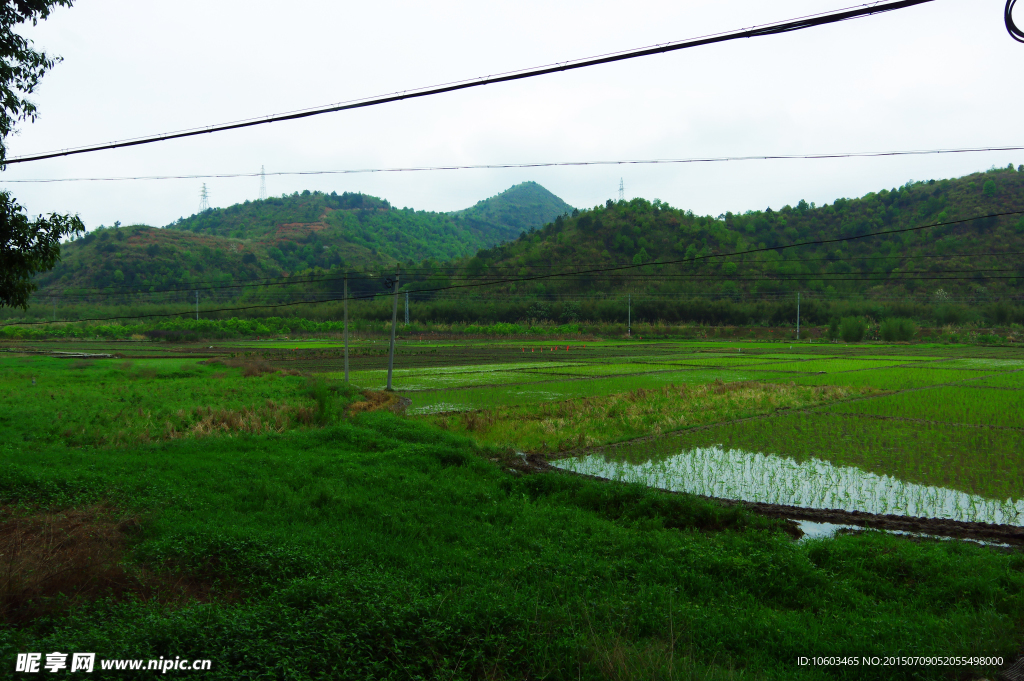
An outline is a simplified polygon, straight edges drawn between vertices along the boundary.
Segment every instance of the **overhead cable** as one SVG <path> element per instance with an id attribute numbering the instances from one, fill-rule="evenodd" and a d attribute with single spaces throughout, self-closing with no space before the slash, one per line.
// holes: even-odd
<path id="1" fill-rule="evenodd" d="M 1019 42 L 1024 43 L 1024 32 L 1015 23 L 1013 17 L 1013 10 L 1017 0 L 1007 0 L 1007 1 L 1004 13 L 1004 19 L 1007 30 L 1011 37 Z"/>
<path id="2" fill-rule="evenodd" d="M 4 179 L 1 183 L 45 183 L 145 181 L 250 178 L 265 176 L 305 176 L 421 172 L 467 170 L 517 169 L 531 168 L 635 165 L 659 165 L 733 162 L 762 160 L 818 160 L 852 158 L 865 158 L 1014 151 L 1024 150 L 1024 145 L 938 149 L 874 151 L 864 152 L 835 152 L 800 154 L 776 154 L 733 156 L 715 156 L 680 158 L 534 162 L 371 168 L 267 172 L 219 173 L 168 175 L 95 177 Z"/>
<path id="3" fill-rule="evenodd" d="M 356 109 L 453 92 L 486 85 L 514 81 L 621 61 L 746 38 L 759 37 L 807 29 L 925 4 L 935 0 L 895 0 L 888 2 L 876 2 L 828 13 L 820 13 L 781 22 L 776 22 L 735 31 L 708 35 L 701 37 L 551 64 L 465 80 L 452 82 L 312 108 L 213 125 L 123 140 L 13 157 L 6 159 L 5 164 L 22 163 L 52 158 L 141 145 L 164 141 L 220 132 Z"/>

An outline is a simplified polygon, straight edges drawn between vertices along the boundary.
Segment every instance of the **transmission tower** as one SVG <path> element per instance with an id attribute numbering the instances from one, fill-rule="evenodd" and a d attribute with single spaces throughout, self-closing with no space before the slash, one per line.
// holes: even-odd
<path id="1" fill-rule="evenodd" d="M 200 204 L 199 213 L 203 212 L 209 208 L 208 193 L 205 183 L 203 183 L 202 188 L 200 192 Z"/>
<path id="2" fill-rule="evenodd" d="M 620 178 L 620 183 L 618 193 L 618 198 L 619 202 L 624 201 L 624 185 L 623 180 L 624 179 Z"/>
<path id="3" fill-rule="evenodd" d="M 260 178 L 259 200 L 265 200 L 267 197 L 264 166 L 261 165 Z"/>

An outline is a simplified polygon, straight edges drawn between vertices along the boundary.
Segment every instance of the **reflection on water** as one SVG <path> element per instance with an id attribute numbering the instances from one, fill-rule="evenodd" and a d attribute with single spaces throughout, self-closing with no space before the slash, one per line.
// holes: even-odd
<path id="1" fill-rule="evenodd" d="M 813 459 L 800 463 L 790 458 L 712 446 L 685 450 L 675 456 L 641 463 L 613 460 L 602 454 L 555 462 L 555 466 L 575 472 L 619 481 L 639 483 L 668 490 L 689 492 L 711 497 L 811 508 L 819 508 L 1015 525 L 1024 525 L 1024 500 L 997 501 L 950 489 L 909 483 L 893 477 L 866 472 L 854 467 L 836 466 L 824 460 Z"/>

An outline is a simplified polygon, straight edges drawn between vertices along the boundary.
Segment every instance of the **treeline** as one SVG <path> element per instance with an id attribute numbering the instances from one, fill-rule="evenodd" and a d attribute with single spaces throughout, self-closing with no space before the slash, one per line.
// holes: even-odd
<path id="1" fill-rule="evenodd" d="M 516 335 L 546 333 L 619 333 L 630 321 L 634 327 L 683 326 L 707 328 L 796 328 L 797 300 L 752 301 L 746 302 L 700 299 L 676 300 L 635 298 L 630 302 L 618 297 L 601 300 L 561 301 L 437 300 L 410 300 L 411 333 L 439 328 L 486 335 Z M 167 340 L 185 340 L 203 337 L 218 338 L 260 337 L 292 333 L 341 333 L 343 309 L 340 301 L 250 311 L 250 317 L 241 320 L 230 311 L 217 313 L 200 307 L 198 321 L 179 307 L 130 306 L 97 310 L 115 318 L 105 322 L 68 320 L 50 324 L 26 324 L 10 323 L 0 328 L 0 338 L 83 338 L 96 336 L 126 338 L 134 336 Z M 803 328 L 835 326 L 839 320 L 856 319 L 875 329 L 890 320 L 908 320 L 923 328 L 945 328 L 952 332 L 975 329 L 1001 329 L 1006 336 L 1024 336 L 1024 306 L 1000 302 L 977 306 L 954 304 L 932 305 L 897 301 L 803 300 L 800 305 L 800 318 Z M 371 300 L 354 300 L 349 302 L 349 316 L 353 329 L 386 331 L 392 318 L 394 301 L 388 296 Z M 132 322 L 147 315 L 168 315 L 179 311 L 181 316 Z M 399 296 L 398 321 L 404 321 L 404 296 Z"/>

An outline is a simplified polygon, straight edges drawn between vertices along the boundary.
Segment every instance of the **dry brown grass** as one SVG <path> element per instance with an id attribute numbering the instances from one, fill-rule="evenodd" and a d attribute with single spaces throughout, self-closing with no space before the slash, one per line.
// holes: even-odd
<path id="1" fill-rule="evenodd" d="M 396 412 L 400 412 L 404 409 L 405 403 L 398 395 L 392 392 L 382 391 L 365 390 L 360 393 L 364 397 L 364 401 L 355 402 L 348 406 L 348 412 L 352 414 L 375 411 L 384 409 Z"/>
<path id="2" fill-rule="evenodd" d="M 98 505 L 58 512 L 19 513 L 10 508 L 0 506 L 0 622 L 10 625 L 24 625 L 39 617 L 64 611 L 83 602 L 100 598 L 120 599 L 134 597 L 163 602 L 198 599 L 207 600 L 217 595 L 236 598 L 237 592 L 219 590 L 215 585 L 191 579 L 180 574 L 159 574 L 126 565 L 123 560 L 129 539 L 140 526 L 136 517 L 120 513 L 110 506 Z"/>
<path id="3" fill-rule="evenodd" d="M 316 416 L 316 407 L 295 407 L 268 400 L 260 407 L 244 407 L 240 409 L 217 409 L 209 407 L 196 407 L 190 411 L 179 410 L 176 416 L 177 425 L 169 419 L 165 423 L 163 439 L 175 439 L 185 437 L 198 437 L 235 432 L 240 433 L 257 434 L 274 432 L 282 433 L 294 422 L 303 425 L 314 425 Z"/>
<path id="4" fill-rule="evenodd" d="M 210 365 L 222 365 L 231 368 L 241 368 L 243 377 L 258 377 L 266 374 L 281 373 L 285 375 L 301 376 L 303 372 L 293 369 L 282 369 L 274 366 L 262 358 L 231 358 L 227 359 L 212 359 L 199 363 Z"/>

